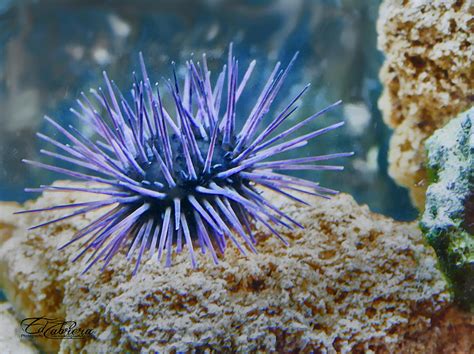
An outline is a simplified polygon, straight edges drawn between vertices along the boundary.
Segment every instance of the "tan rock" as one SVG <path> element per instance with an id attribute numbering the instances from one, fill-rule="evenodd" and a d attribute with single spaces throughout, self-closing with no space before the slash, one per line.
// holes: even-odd
<path id="1" fill-rule="evenodd" d="M 2 354 L 12 354 L 16 353 L 29 354 L 39 353 L 39 351 L 33 347 L 31 343 L 21 338 L 21 333 L 18 322 L 14 315 L 14 312 L 11 305 L 5 302 L 0 302 L 0 350 Z"/>
<path id="2" fill-rule="evenodd" d="M 423 346 L 438 351 L 441 345 L 455 345 L 457 349 L 469 351 L 469 332 L 473 317 L 461 317 L 451 310 L 446 284 L 437 268 L 433 251 L 424 244 L 416 223 L 400 223 L 370 212 L 367 206 L 359 206 L 349 195 L 340 195 L 329 201 L 315 198 L 307 198 L 311 206 L 301 206 L 274 195 L 269 196 L 291 216 L 305 225 L 305 230 L 281 231 L 291 244 L 287 247 L 257 224 L 258 254 L 242 257 L 232 246 L 216 267 L 206 256 L 200 255 L 198 270 L 192 270 L 186 252 L 176 255 L 172 268 L 166 268 L 152 260 L 146 260 L 136 276 L 131 278 L 132 265 L 119 254 L 104 273 L 94 268 L 83 276 L 79 275 L 84 265 L 69 262 L 78 249 L 77 244 L 58 252 L 57 247 L 70 239 L 74 232 L 92 220 L 92 214 L 28 232 L 24 228 L 61 214 L 56 212 L 31 216 L 18 216 L 13 220 L 11 237 L 0 245 L 0 279 L 9 299 L 14 300 L 17 311 L 24 316 L 46 314 L 76 321 L 80 327 L 95 329 L 98 338 L 87 340 L 68 340 L 40 343 L 45 351 L 75 352 L 148 351 L 171 352 L 200 350 L 232 352 L 276 351 L 280 352 L 297 351 L 347 352 L 356 350 L 395 351 L 423 351 Z M 27 208 L 36 208 L 91 198 L 84 194 L 46 193 L 36 201 L 27 204 Z M 454 330 L 457 336 L 449 335 Z"/>
<path id="3" fill-rule="evenodd" d="M 389 160 L 389 174 L 400 184 L 409 188 L 413 200 L 418 207 L 422 209 L 426 187 L 426 174 L 423 165 L 425 160 L 424 141 L 437 129 L 443 126 L 458 114 L 471 106 L 474 100 L 474 50 L 472 45 L 474 41 L 474 5 L 472 0 L 385 0 L 380 7 L 380 13 L 377 25 L 378 35 L 378 48 L 384 52 L 386 59 L 379 75 L 384 87 L 379 103 L 385 122 L 395 130 L 390 143 Z"/>

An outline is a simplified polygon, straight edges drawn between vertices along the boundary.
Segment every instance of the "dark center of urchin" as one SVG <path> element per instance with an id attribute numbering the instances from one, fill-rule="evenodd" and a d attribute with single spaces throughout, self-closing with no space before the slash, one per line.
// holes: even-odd
<path id="1" fill-rule="evenodd" d="M 161 199 L 144 196 L 138 203 L 148 202 L 151 206 L 149 213 L 160 215 L 168 206 L 172 206 L 175 198 L 180 199 L 182 204 L 181 209 L 188 216 L 194 210 L 188 201 L 188 196 L 193 195 L 199 200 L 209 199 L 213 196 L 205 196 L 195 191 L 197 186 L 208 187 L 211 182 L 215 182 L 220 185 L 222 181 L 215 177 L 218 173 L 229 169 L 236 166 L 232 161 L 231 149 L 226 150 L 219 138 L 215 145 L 209 173 L 203 171 L 203 162 L 193 159 L 193 163 L 197 177 L 197 179 L 191 179 L 189 173 L 184 154 L 181 139 L 175 134 L 171 134 L 170 139 L 172 154 L 172 171 L 170 171 L 177 186 L 170 187 L 166 180 L 161 167 L 155 156 L 152 155 L 148 156 L 148 161 L 137 161 L 141 167 L 145 172 L 145 176 L 141 176 L 137 171 L 130 169 L 128 172 L 128 176 L 138 181 L 147 181 L 142 183 L 144 187 L 166 194 L 167 198 Z M 196 137 L 198 147 L 204 160 L 209 149 L 210 142 L 200 137 Z M 231 186 L 237 189 L 243 184 L 242 180 L 237 173 L 231 177 L 225 180 L 226 186 Z M 160 145 L 157 140 L 149 142 L 158 149 Z M 156 185 L 155 181 L 164 186 Z"/>

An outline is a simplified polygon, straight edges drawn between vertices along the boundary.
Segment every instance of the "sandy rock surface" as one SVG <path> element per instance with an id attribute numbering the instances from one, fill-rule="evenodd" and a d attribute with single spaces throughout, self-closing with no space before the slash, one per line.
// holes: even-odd
<path id="1" fill-rule="evenodd" d="M 386 58 L 380 73 L 380 78 L 385 88 L 379 102 L 385 122 L 395 130 L 390 142 L 389 161 L 389 174 L 400 184 L 409 188 L 414 201 L 419 208 L 423 208 L 426 186 L 426 172 L 423 166 L 425 160 L 424 141 L 437 129 L 443 126 L 459 113 L 474 105 L 474 64 L 473 58 L 474 26 L 474 3 L 470 0 L 385 0 L 380 7 L 380 13 L 377 25 L 378 35 L 378 46 Z"/>
<path id="2" fill-rule="evenodd" d="M 13 354 L 17 353 L 28 354 L 40 353 L 30 342 L 21 338 L 21 333 L 18 322 L 14 315 L 14 311 L 11 305 L 5 302 L 0 302 L 0 351 L 4 354 Z"/>
<path id="3" fill-rule="evenodd" d="M 173 267 L 166 268 L 152 260 L 146 260 L 138 275 L 131 277 L 132 265 L 120 254 L 102 274 L 96 268 L 80 277 L 83 264 L 69 262 L 78 250 L 77 244 L 58 252 L 57 247 L 71 238 L 74 232 L 92 220 L 93 214 L 67 220 L 59 224 L 27 232 L 27 227 L 61 214 L 55 213 L 11 217 L 12 205 L 0 209 L 1 230 L 10 230 L 0 245 L 0 273 L 1 285 L 20 316 L 48 315 L 76 321 L 80 327 L 95 329 L 96 338 L 85 340 L 40 341 L 41 348 L 49 352 L 75 352 L 138 351 L 178 352 L 201 349 L 229 352 L 276 351 L 280 352 L 297 351 L 347 352 L 357 350 L 431 352 L 441 352 L 449 346 L 468 351 L 471 344 L 468 335 L 473 328 L 472 316 L 462 317 L 451 307 L 445 281 L 437 269 L 434 254 L 424 243 L 416 223 L 398 223 L 369 211 L 368 207 L 357 205 L 351 196 L 342 194 L 328 201 L 315 198 L 307 198 L 311 206 L 300 206 L 274 195 L 269 196 L 290 215 L 306 226 L 306 230 L 282 231 L 291 244 L 287 248 L 257 224 L 258 254 L 244 258 L 232 247 L 216 267 L 205 255 L 199 256 L 200 268 L 192 271 L 186 250 L 175 258 Z M 34 208 L 89 199 L 85 194 L 47 193 L 25 207 Z"/>

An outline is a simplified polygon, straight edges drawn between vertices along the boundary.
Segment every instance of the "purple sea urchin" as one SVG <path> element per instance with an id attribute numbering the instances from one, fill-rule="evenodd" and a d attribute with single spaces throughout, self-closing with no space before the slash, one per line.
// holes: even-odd
<path id="1" fill-rule="evenodd" d="M 251 226 L 252 221 L 259 221 L 286 244 L 270 223 L 279 224 L 291 228 L 291 224 L 302 226 L 277 208 L 262 196 L 256 186 L 260 185 L 300 202 L 305 202 L 290 193 L 296 191 L 326 197 L 337 192 L 310 181 L 273 172 L 280 170 L 341 170 L 341 166 L 310 164 L 353 154 L 351 152 L 274 161 L 267 161 L 270 157 L 305 145 L 309 140 L 342 126 L 342 122 L 281 142 L 288 136 L 308 124 L 340 102 L 334 104 L 279 133 L 274 133 L 296 109 L 295 103 L 305 92 L 309 85 L 303 88 L 273 120 L 269 125 L 258 131 L 259 126 L 280 89 L 297 56 L 296 54 L 284 70 L 277 63 L 242 128 L 236 132 L 236 105 L 255 66 L 252 61 L 239 83 L 238 62 L 232 54 L 232 46 L 229 51 L 228 61 L 213 86 L 205 55 L 201 64 L 189 60 L 183 88 L 179 84 L 175 73 L 173 81 L 167 81 L 175 114 L 165 108 L 157 83 L 152 87 L 141 53 L 140 58 L 142 77 L 140 81 L 136 77 L 131 91 L 132 101 L 128 102 L 104 71 L 104 78 L 108 90 L 90 90 L 104 114 L 99 112 L 84 94 L 77 100 L 80 110 L 71 109 L 72 113 L 91 127 L 98 136 L 97 142 L 88 138 L 72 126 L 66 129 L 47 116 L 46 120 L 70 141 L 68 145 L 42 134 L 37 136 L 60 149 L 62 153 L 41 150 L 45 154 L 90 171 L 86 173 L 33 161 L 23 160 L 29 164 L 83 180 L 101 183 L 103 187 L 73 187 L 43 186 L 26 191 L 77 191 L 108 195 L 105 200 L 54 206 L 24 212 L 40 212 L 65 208 L 75 208 L 75 212 L 33 227 L 37 228 L 97 209 L 109 207 L 108 211 L 81 230 L 63 247 L 79 240 L 85 240 L 77 258 L 91 251 L 86 271 L 99 260 L 103 260 L 103 269 L 121 248 L 128 248 L 127 258 L 138 252 L 134 274 L 146 252 L 160 261 L 166 253 L 166 265 L 170 266 L 174 247 L 179 253 L 186 245 L 193 267 L 197 267 L 194 247 L 199 247 L 203 253 L 209 252 L 216 264 L 218 260 L 217 252 L 223 254 L 228 242 L 232 242 L 244 255 L 248 251 L 256 252 Z"/>

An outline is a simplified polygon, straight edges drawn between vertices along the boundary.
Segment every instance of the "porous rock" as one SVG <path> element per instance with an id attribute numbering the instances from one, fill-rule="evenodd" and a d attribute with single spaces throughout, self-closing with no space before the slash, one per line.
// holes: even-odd
<path id="1" fill-rule="evenodd" d="M 29 354 L 35 354 L 40 352 L 28 341 L 21 338 L 21 333 L 17 319 L 15 318 L 12 306 L 6 302 L 0 302 L 0 351 L 4 354 L 12 354 L 16 353 Z"/>
<path id="2" fill-rule="evenodd" d="M 81 328 L 94 328 L 96 339 L 54 341 L 40 343 L 45 351 L 76 352 L 83 350 L 90 352 L 129 351 L 190 352 L 198 350 L 223 352 L 290 351 L 308 352 L 393 351 L 440 351 L 440 346 L 454 346 L 460 350 L 470 351 L 469 333 L 473 328 L 472 318 L 459 317 L 451 305 L 446 283 L 436 265 L 436 258 L 431 248 L 425 245 L 416 223 L 400 223 L 370 212 L 367 206 L 360 206 L 348 195 L 340 194 L 329 201 L 306 196 L 309 206 L 302 206 L 270 193 L 271 200 L 307 228 L 290 231 L 279 229 L 291 245 L 286 247 L 260 225 L 256 225 L 259 254 L 244 257 L 232 246 L 216 267 L 206 255 L 199 255 L 199 269 L 192 270 L 186 250 L 175 256 L 173 266 L 167 269 L 153 260 L 145 260 L 136 276 L 131 276 L 133 265 L 119 254 L 102 274 L 96 267 L 81 277 L 84 264 L 70 262 L 77 251 L 77 244 L 58 252 L 57 247 L 71 238 L 74 232 L 98 216 L 93 213 L 27 232 L 27 227 L 60 215 L 56 212 L 19 216 L 12 220 L 13 232 L 0 246 L 0 280 L 8 298 L 14 302 L 17 311 L 23 315 L 48 314 L 76 321 Z M 75 193 L 46 193 L 37 200 L 26 204 L 26 208 L 36 208 L 90 199 L 89 195 Z"/>
<path id="3" fill-rule="evenodd" d="M 381 6 L 377 24 L 378 38 L 378 46 L 386 58 L 380 73 L 380 78 L 384 87 L 379 103 L 385 123 L 395 130 L 390 142 L 389 157 L 389 173 L 399 184 L 410 188 L 412 199 L 419 208 L 423 208 L 427 185 L 426 180 L 424 141 L 437 129 L 443 126 L 459 113 L 469 108 L 474 102 L 474 64 L 473 58 L 474 26 L 474 6 L 472 0 L 385 0 Z"/>

